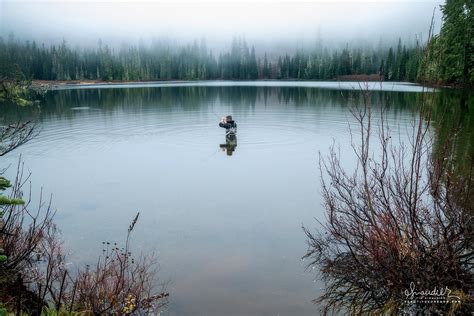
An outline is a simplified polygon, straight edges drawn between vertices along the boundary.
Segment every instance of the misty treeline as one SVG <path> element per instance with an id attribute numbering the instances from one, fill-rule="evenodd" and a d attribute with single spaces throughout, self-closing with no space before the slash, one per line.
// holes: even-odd
<path id="1" fill-rule="evenodd" d="M 11 34 L 8 39 L 0 38 L 0 77 L 11 77 L 23 72 L 27 79 L 60 80 L 207 80 L 211 79 L 236 80 L 275 79 L 306 80 L 362 79 L 361 75 L 378 75 L 373 77 L 389 81 L 419 81 L 437 83 L 472 85 L 474 81 L 473 65 L 474 61 L 472 34 L 474 33 L 474 20 L 472 16 L 472 2 L 461 0 L 448 0 L 442 8 L 443 22 L 440 34 L 434 36 L 429 43 L 423 43 L 419 40 L 404 44 L 401 39 L 393 47 L 363 48 L 346 46 L 340 49 L 327 49 L 320 41 L 311 49 L 300 49 L 294 53 L 270 54 L 258 52 L 242 38 L 234 38 L 228 51 L 216 54 L 209 50 L 204 40 L 186 45 L 171 44 L 160 40 L 153 40 L 150 44 L 129 45 L 113 48 L 99 40 L 95 48 L 70 47 L 64 39 L 61 45 L 40 45 L 34 41 L 19 42 Z M 424 76 L 421 78 L 422 68 Z M 430 53 L 425 55 L 427 49 Z"/>
<path id="2" fill-rule="evenodd" d="M 265 53 L 258 58 L 254 47 L 249 47 L 245 39 L 237 38 L 233 40 L 229 51 L 216 56 L 207 47 L 205 41 L 197 42 L 184 46 L 170 45 L 156 40 L 149 45 L 125 46 L 114 50 L 99 40 L 97 47 L 92 49 L 71 48 L 65 40 L 59 45 L 39 45 L 35 42 L 18 42 L 11 35 L 8 40 L 0 39 L 0 75 L 10 77 L 20 70 L 30 79 L 59 80 L 177 80 L 231 79 L 235 80 L 276 79 L 326 80 L 335 79 L 340 76 L 364 74 L 383 74 L 385 80 L 401 80 L 414 81 L 417 77 L 423 49 L 418 42 L 408 48 L 400 39 L 396 47 L 385 49 L 365 49 L 345 47 L 341 50 L 330 50 L 319 45 L 314 50 L 300 50 L 291 55 L 269 56 Z"/>

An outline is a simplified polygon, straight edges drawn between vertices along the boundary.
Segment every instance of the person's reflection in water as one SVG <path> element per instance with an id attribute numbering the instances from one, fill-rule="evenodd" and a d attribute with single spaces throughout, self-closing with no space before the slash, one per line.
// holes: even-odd
<path id="1" fill-rule="evenodd" d="M 233 152 L 234 152 L 236 147 L 237 147 L 237 138 L 235 134 L 233 133 L 229 133 L 231 134 L 226 135 L 226 142 L 225 144 L 221 144 L 219 145 L 223 152 L 225 150 L 228 156 L 232 156 Z"/>

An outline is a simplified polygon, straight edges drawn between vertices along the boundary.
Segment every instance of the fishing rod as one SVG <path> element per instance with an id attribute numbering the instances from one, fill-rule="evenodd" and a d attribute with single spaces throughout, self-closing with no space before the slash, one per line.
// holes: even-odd
<path id="1" fill-rule="evenodd" d="M 213 114 L 218 118 L 220 119 L 221 117 L 216 114 L 213 108 L 213 104 L 211 108 Z"/>

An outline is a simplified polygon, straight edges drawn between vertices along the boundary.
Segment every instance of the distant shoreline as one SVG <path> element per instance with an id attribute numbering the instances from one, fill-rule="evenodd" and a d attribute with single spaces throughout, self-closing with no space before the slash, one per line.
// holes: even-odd
<path id="1" fill-rule="evenodd" d="M 125 85 L 161 83 L 161 84 L 172 83 L 185 83 L 208 82 L 220 82 L 218 81 L 227 82 L 340 82 L 345 82 L 349 81 L 358 82 L 377 82 L 382 81 L 378 75 L 351 75 L 349 76 L 343 76 L 330 80 L 312 80 L 290 79 L 268 79 L 246 80 L 232 80 L 218 79 L 196 80 L 176 80 L 172 79 L 168 80 L 32 80 L 31 82 L 33 87 L 40 88 L 57 88 L 73 86 L 107 85 Z M 411 82 L 405 82 L 407 83 L 414 84 Z"/>
<path id="2" fill-rule="evenodd" d="M 52 81 L 38 80 L 32 82 L 32 88 L 37 90 L 48 91 L 73 90 L 96 89 L 111 89 L 124 88 L 128 89 L 139 88 L 149 88 L 158 87 L 163 88 L 182 87 L 235 87 L 272 88 L 276 87 L 283 88 L 311 88 L 339 90 L 356 90 L 367 89 L 375 91 L 421 92 L 426 91 L 431 91 L 435 92 L 436 88 L 411 82 L 388 81 L 336 80 L 327 81 L 305 80 L 192 80 L 130 81 L 113 81 L 91 80 Z"/>
<path id="3" fill-rule="evenodd" d="M 32 87 L 42 89 L 53 90 L 66 88 L 96 86 L 115 85 L 119 86 L 124 85 L 162 84 L 188 84 L 210 82 L 233 82 L 237 83 L 242 82 L 256 82 L 260 83 L 265 82 L 371 82 L 392 83 L 411 84 L 433 88 L 440 88 L 463 89 L 463 87 L 459 85 L 449 85 L 430 82 L 421 83 L 419 82 L 395 81 L 383 81 L 379 75 L 374 74 L 372 75 L 349 75 L 343 76 L 330 80 L 312 80 L 290 79 L 268 79 L 246 80 L 232 80 L 218 79 L 196 80 L 175 80 L 171 79 L 167 80 L 32 80 L 31 83 Z"/>

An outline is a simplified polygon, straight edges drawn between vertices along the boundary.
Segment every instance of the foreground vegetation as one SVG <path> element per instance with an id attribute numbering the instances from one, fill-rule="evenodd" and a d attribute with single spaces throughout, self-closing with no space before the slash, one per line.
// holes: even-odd
<path id="1" fill-rule="evenodd" d="M 157 292 L 157 279 L 156 261 L 153 255 L 133 256 L 130 247 L 130 238 L 139 217 L 138 212 L 129 227 L 124 244 L 120 247 L 117 243 L 103 242 L 103 250 L 95 265 L 77 266 L 74 271 L 66 262 L 66 257 L 58 231 L 54 223 L 54 212 L 51 207 L 51 199 L 45 201 L 40 193 L 40 201 L 32 202 L 30 189 L 25 192 L 31 174 L 25 173 L 21 160 L 17 166 L 16 178 L 11 182 L 0 174 L 0 192 L 9 192 L 8 196 L 0 193 L 0 314 L 11 312 L 19 315 L 23 313 L 30 315 L 80 314 L 100 315 L 104 314 L 125 315 L 136 313 L 155 312 L 163 307 L 169 294 L 162 290 Z M 0 127 L 0 157 L 16 149 L 33 138 L 37 133 L 34 121 L 25 121 Z M 28 83 L 19 77 L 14 80 L 2 80 L 0 94 L 2 107 L 21 105 L 26 106 L 34 105 L 32 95 L 38 94 L 29 88 Z"/>
<path id="2" fill-rule="evenodd" d="M 355 314 L 373 313 L 388 314 L 467 315 L 474 311 L 472 292 L 474 281 L 473 265 L 474 261 L 474 204 L 472 200 L 474 185 L 474 150 L 472 134 L 474 129 L 471 112 L 474 105 L 472 93 L 459 90 L 458 104 L 447 103 L 442 93 L 422 93 L 412 106 L 417 106 L 418 114 L 414 116 L 407 143 L 392 135 L 385 118 L 386 104 L 373 108 L 373 98 L 366 88 L 361 97 L 354 96 L 350 109 L 357 122 L 356 128 L 351 130 L 351 143 L 356 166 L 354 170 L 346 170 L 341 162 L 341 154 L 335 144 L 329 150 L 329 155 L 320 157 L 322 191 L 327 220 L 315 230 L 304 227 L 309 246 L 305 258 L 311 259 L 309 266 L 319 267 L 319 275 L 325 282 L 324 293 L 314 301 L 322 304 L 324 315 L 343 310 Z M 440 33 L 430 41 L 423 58 L 420 77 L 424 81 L 472 83 L 472 41 L 471 36 L 453 33 L 463 31 L 457 26 L 472 27 L 472 4 L 462 1 L 448 1 L 443 9 L 445 22 Z M 455 21 L 453 15 L 465 18 L 470 17 L 471 21 Z M 451 36 L 455 36 L 459 42 L 452 42 Z"/>
<path id="3" fill-rule="evenodd" d="M 430 116 L 436 107 L 436 94 L 423 94 L 418 101 L 420 111 L 414 118 L 409 140 L 405 143 L 391 133 L 384 114 L 385 108 L 373 107 L 370 93 L 365 90 L 362 100 L 356 97 L 351 108 L 358 123 L 351 132 L 353 153 L 358 165 L 355 170 L 346 170 L 341 162 L 341 154 L 336 146 L 332 146 L 327 157 L 321 156 L 320 163 L 322 187 L 327 222 L 321 223 L 316 231 L 305 228 L 309 244 L 306 257 L 311 259 L 310 266 L 320 267 L 320 277 L 326 282 L 326 288 L 317 301 L 323 304 L 325 314 L 342 309 L 357 314 L 372 312 L 396 314 L 408 313 L 465 314 L 473 310 L 471 292 L 474 281 L 472 266 L 474 258 L 473 239 L 473 218 L 474 212 L 472 198 L 474 180 L 472 147 L 467 146 L 468 153 L 460 151 L 455 128 L 433 142 Z M 430 299 L 416 292 L 433 291 L 443 292 L 436 299 Z M 448 122 L 439 121 L 433 128 Z M 413 289 L 413 297 L 408 294 Z"/>

